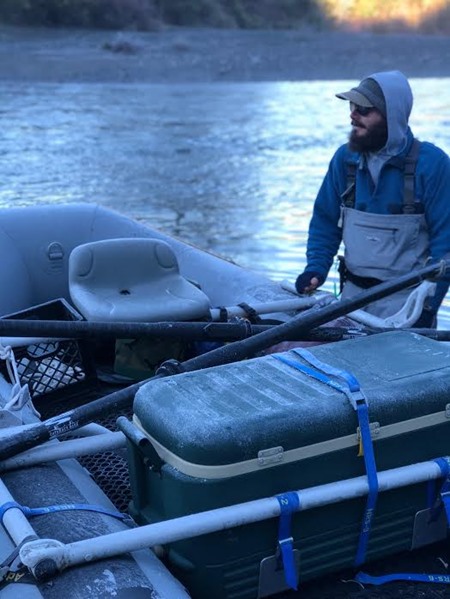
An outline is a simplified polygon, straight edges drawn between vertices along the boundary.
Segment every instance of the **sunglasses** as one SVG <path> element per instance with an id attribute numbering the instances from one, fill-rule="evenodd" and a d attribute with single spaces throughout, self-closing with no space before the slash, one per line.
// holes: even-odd
<path id="1" fill-rule="evenodd" d="M 352 102 L 350 102 L 350 112 L 356 112 L 360 115 L 362 116 L 366 116 L 370 114 L 376 108 L 372 107 L 366 107 L 360 106 Z"/>

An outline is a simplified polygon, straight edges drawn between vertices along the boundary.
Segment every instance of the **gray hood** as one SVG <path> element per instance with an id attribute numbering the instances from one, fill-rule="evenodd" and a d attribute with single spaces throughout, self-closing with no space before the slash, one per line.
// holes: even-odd
<path id="1" fill-rule="evenodd" d="M 407 139 L 408 123 L 413 103 L 413 98 L 411 89 L 407 79 L 400 71 L 390 71 L 373 74 L 369 76 L 378 83 L 382 90 L 386 101 L 386 113 L 388 132 L 388 140 L 386 146 L 380 151 L 391 156 L 399 154 L 405 147 Z"/>
<path id="2" fill-rule="evenodd" d="M 368 77 L 377 82 L 382 90 L 385 98 L 388 139 L 386 145 L 378 153 L 372 153 L 367 156 L 367 163 L 373 179 L 376 184 L 379 173 L 384 163 L 391 157 L 400 154 L 405 148 L 407 142 L 408 124 L 408 120 L 412 109 L 413 101 L 413 95 L 407 78 L 399 71 L 390 71 L 375 73 Z"/>

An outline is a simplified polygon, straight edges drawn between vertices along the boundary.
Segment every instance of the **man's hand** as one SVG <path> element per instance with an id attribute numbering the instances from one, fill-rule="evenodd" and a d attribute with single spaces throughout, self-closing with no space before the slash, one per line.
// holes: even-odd
<path id="1" fill-rule="evenodd" d="M 306 271 L 297 277 L 295 285 L 296 289 L 299 294 L 306 294 L 311 293 L 317 289 L 323 282 L 323 277 L 321 274 L 314 271 Z"/>

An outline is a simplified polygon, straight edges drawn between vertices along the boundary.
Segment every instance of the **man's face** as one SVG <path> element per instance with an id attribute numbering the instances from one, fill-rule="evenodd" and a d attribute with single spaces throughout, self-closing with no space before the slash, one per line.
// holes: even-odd
<path id="1" fill-rule="evenodd" d="M 349 138 L 349 145 L 351 150 L 359 153 L 368 152 L 376 152 L 385 146 L 388 136 L 386 119 L 376 108 L 362 108 L 350 102 L 350 112 L 352 129 Z"/>

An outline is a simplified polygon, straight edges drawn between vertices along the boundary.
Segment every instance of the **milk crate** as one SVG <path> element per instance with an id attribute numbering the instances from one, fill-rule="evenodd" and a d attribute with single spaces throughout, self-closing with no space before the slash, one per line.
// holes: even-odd
<path id="1" fill-rule="evenodd" d="M 49 400 L 60 400 L 68 396 L 72 396 L 87 387 L 96 383 L 96 372 L 89 346 L 87 342 L 74 339 L 47 339 L 37 340 L 33 338 L 33 343 L 26 345 L 13 347 L 14 356 L 21 385 L 28 384 L 31 396 L 36 406 Z M 26 310 L 3 316 L 4 319 L 71 321 L 83 320 L 82 316 L 68 304 L 66 300 L 60 298 L 30 308 Z M 6 362 L 1 362 L 0 371 L 8 378 Z"/>

